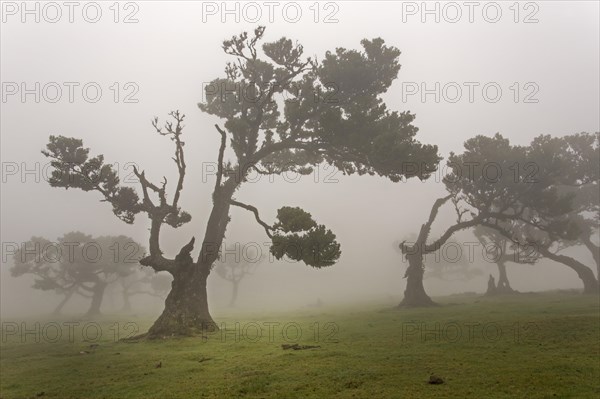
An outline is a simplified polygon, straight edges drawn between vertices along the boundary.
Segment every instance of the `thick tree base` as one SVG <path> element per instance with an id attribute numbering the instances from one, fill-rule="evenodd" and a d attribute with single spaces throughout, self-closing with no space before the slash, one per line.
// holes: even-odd
<path id="1" fill-rule="evenodd" d="M 146 339 L 161 339 L 183 337 L 205 337 L 209 334 L 219 331 L 218 325 L 211 319 L 207 320 L 196 321 L 192 323 L 181 323 L 180 321 L 172 319 L 173 320 L 164 321 L 159 319 L 150 329 L 146 334 Z"/>
<path id="2" fill-rule="evenodd" d="M 207 321 L 197 326 L 184 327 L 176 324 L 170 324 L 169 326 L 165 326 L 159 329 L 154 326 L 147 332 L 131 337 L 120 339 L 124 342 L 138 342 L 144 340 L 162 340 L 174 338 L 180 338 L 195 337 L 208 338 L 208 335 L 219 331 L 218 325 L 212 320 L 209 322 Z"/>
<path id="3" fill-rule="evenodd" d="M 398 308 L 407 308 L 428 307 L 437 307 L 442 305 L 435 302 L 429 297 L 426 295 L 422 296 L 416 297 L 405 297 L 398 306 Z"/>
<path id="4" fill-rule="evenodd" d="M 165 308 L 160 316 L 149 329 L 146 338 L 151 339 L 163 339 L 173 337 L 184 337 L 205 336 L 219 330 L 218 326 L 213 320 L 209 312 L 206 285 L 208 275 L 195 265 L 191 265 L 191 258 L 188 253 L 188 264 L 181 265 L 178 273 L 173 274 L 172 288 L 165 301 Z"/>
<path id="5" fill-rule="evenodd" d="M 184 331 L 173 331 L 168 333 L 164 331 L 158 333 L 154 331 L 152 332 L 149 331 L 135 336 L 121 339 L 124 342 L 137 342 L 145 340 L 165 340 L 169 339 L 192 338 L 196 337 L 199 338 L 207 339 L 211 333 L 219 332 L 219 329 L 215 322 L 211 325 L 208 324 L 203 327 L 196 329 L 188 329 Z"/>
<path id="6" fill-rule="evenodd" d="M 423 285 L 423 267 L 417 263 L 417 267 L 410 266 L 407 273 L 411 272 L 411 267 L 412 267 L 412 273 L 408 274 L 407 285 L 404 294 L 404 298 L 398 306 L 400 308 L 431 307 L 440 306 L 436 303 L 427 295 Z"/>

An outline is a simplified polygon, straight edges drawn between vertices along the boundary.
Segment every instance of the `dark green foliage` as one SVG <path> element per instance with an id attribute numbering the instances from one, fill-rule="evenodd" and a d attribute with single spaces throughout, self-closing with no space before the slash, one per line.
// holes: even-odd
<path id="1" fill-rule="evenodd" d="M 271 252 L 278 260 L 285 256 L 293 260 L 301 261 L 310 266 L 317 268 L 334 265 L 341 255 L 340 244 L 335 240 L 336 236 L 323 225 L 319 225 L 313 220 L 311 215 L 299 208 L 283 207 L 278 210 L 277 223 L 273 226 L 274 232 L 272 240 Z"/>
<path id="2" fill-rule="evenodd" d="M 278 229 L 285 233 L 293 232 L 294 233 L 308 230 L 317 227 L 316 223 L 312 218 L 311 214 L 298 207 L 283 207 L 278 210 L 277 215 L 278 222 L 274 226 L 274 228 Z"/>
<path id="3" fill-rule="evenodd" d="M 425 180 L 436 169 L 439 159 L 436 146 L 424 145 L 414 139 L 418 129 L 412 125 L 415 116 L 409 112 L 389 111 L 381 97 L 396 79 L 400 69 L 398 49 L 386 46 L 381 38 L 361 41 L 362 50 L 337 49 L 333 52 L 327 52 L 320 63 L 310 58 L 303 59 L 304 48 L 285 37 L 259 46 L 265 31 L 259 26 L 252 36 L 245 32 L 223 42 L 223 50 L 237 59 L 227 64 L 224 77 L 213 80 L 205 89 L 205 102 L 198 105 L 201 110 L 225 120 L 225 130 L 219 130 L 223 138 L 227 137 L 239 164 L 222 162 L 230 170 L 242 170 L 241 176 L 235 176 L 243 182 L 249 169 L 267 175 L 291 171 L 302 174 L 310 173 L 313 167 L 323 162 L 331 164 L 346 174 L 377 174 L 398 182 L 403 177 L 418 177 Z M 261 221 L 273 239 L 272 252 L 278 259 L 285 256 L 295 260 L 301 260 L 314 267 L 330 266 L 340 257 L 340 249 L 333 233 L 315 222 L 310 214 L 298 208 L 283 207 L 278 213 L 278 222 L 272 227 Z M 259 221 L 257 208 L 235 201 L 236 205 L 252 211 Z"/>
<path id="4" fill-rule="evenodd" d="M 404 176 L 425 179 L 435 170 L 439 159 L 436 146 L 424 145 L 414 139 L 418 129 L 412 125 L 415 116 L 409 112 L 389 111 L 380 96 L 385 93 L 397 76 L 400 66 L 398 62 L 400 50 L 386 46 L 381 38 L 362 41 L 363 51 L 339 48 L 334 52 L 328 52 L 320 65 L 310 58 L 302 62 L 303 47 L 286 38 L 262 46 L 266 60 L 258 58 L 256 46 L 264 33 L 262 29 L 259 36 L 249 41 L 247 33 L 224 42 L 225 52 L 238 57 L 238 63 L 230 63 L 226 69 L 226 78 L 216 79 L 206 87 L 206 103 L 199 104 L 201 110 L 227 120 L 224 127 L 231 133 L 231 145 L 238 159 L 250 158 L 256 150 L 286 140 L 290 143 L 280 151 L 290 168 L 307 167 L 326 161 L 348 174 L 377 174 L 398 182 Z M 270 157 L 262 158 L 257 163 L 274 163 L 280 166 L 273 171 L 286 170 L 282 161 L 269 153 Z M 277 101 L 276 94 L 283 96 L 283 113 L 279 110 L 281 101 Z"/>
<path id="5" fill-rule="evenodd" d="M 89 148 L 84 148 L 82 140 L 60 136 L 50 136 L 46 151 L 41 152 L 52 160 L 50 165 L 54 168 L 49 179 L 49 183 L 52 187 L 77 188 L 87 191 L 98 190 L 103 194 L 106 200 L 111 203 L 115 215 L 128 224 L 134 223 L 135 215 L 142 210 L 138 195 L 132 188 L 119 186 L 120 181 L 117 173 L 111 164 L 105 164 L 103 154 L 89 159 Z"/>
<path id="6" fill-rule="evenodd" d="M 155 191 L 159 196 L 161 206 L 156 207 L 147 195 L 144 200 L 140 199 L 136 191 L 131 187 L 120 185 L 118 174 L 111 164 L 105 164 L 103 155 L 89 158 L 89 148 L 83 147 L 83 140 L 61 136 L 50 136 L 49 142 L 42 154 L 52 159 L 51 164 L 53 168 L 49 182 L 52 187 L 77 188 L 87 191 L 95 190 L 101 193 L 105 201 L 111 203 L 115 215 L 120 219 L 129 224 L 134 223 L 135 215 L 142 211 L 152 213 L 152 217 L 164 218 L 165 223 L 176 228 L 192 220 L 190 215 L 175 204 L 167 204 L 165 194 L 165 183 L 159 187 L 146 180 L 144 172 L 139 173 L 135 168 L 134 172 L 142 184 L 144 192 Z M 176 129 L 170 121 L 166 125 L 169 130 L 165 133 L 159 130 L 156 118 L 153 123 L 161 135 L 170 135 L 172 141 L 176 142 L 176 153 L 174 159 L 179 169 L 180 175 L 185 173 L 185 166 L 183 159 L 182 149 L 185 143 L 179 140 L 181 132 L 179 123 Z M 179 122 L 183 121 L 184 116 L 174 112 L 170 114 L 177 118 Z M 182 186 L 181 181 L 176 194 L 177 199 Z"/>
<path id="7" fill-rule="evenodd" d="M 409 112 L 390 112 L 379 95 L 385 93 L 397 76 L 400 66 L 397 59 L 400 54 L 400 50 L 385 46 L 383 40 L 378 38 L 372 41 L 362 40 L 363 52 L 338 48 L 335 53 L 328 52 L 321 66 L 317 69 L 314 84 L 316 91 L 325 93 L 324 98 L 331 100 L 314 103 L 314 132 L 319 134 L 326 143 L 340 150 L 326 156 L 327 160 L 346 173 L 375 174 L 388 177 L 397 182 L 402 176 L 425 179 L 434 171 L 439 160 L 436 146 L 423 145 L 413 139 L 419 129 L 412 125 L 415 116 Z M 298 110 L 291 108 L 289 114 L 293 115 L 301 109 L 301 104 Z M 417 168 L 407 167 L 414 164 Z M 310 101 L 304 97 L 304 102 Z"/>

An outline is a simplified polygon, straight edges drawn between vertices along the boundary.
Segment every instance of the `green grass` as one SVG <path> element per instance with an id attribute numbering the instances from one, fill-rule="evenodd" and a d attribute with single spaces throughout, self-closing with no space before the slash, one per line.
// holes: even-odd
<path id="1" fill-rule="evenodd" d="M 103 335 L 95 349 L 81 339 L 81 327 L 74 327 L 75 342 L 69 342 L 66 327 L 61 342 L 48 342 L 56 333 L 51 331 L 36 344 L 34 335 L 28 335 L 22 343 L 21 336 L 6 333 L 7 324 L 3 324 L 0 369 L 0 398 L 5 399 L 38 397 L 52 398 L 352 398 L 598 398 L 600 394 L 600 327 L 598 298 L 568 293 L 546 293 L 491 299 L 474 296 L 454 296 L 438 299 L 444 306 L 430 309 L 392 310 L 389 304 L 370 304 L 352 308 L 346 307 L 312 309 L 290 314 L 255 314 L 241 318 L 215 314 L 218 323 L 225 323 L 229 331 L 209 334 L 207 339 L 193 338 L 131 343 L 114 340 L 116 321 L 120 326 L 119 337 L 128 335 L 123 329 L 127 319 L 104 320 L 101 324 Z M 282 344 L 296 342 L 321 348 L 294 351 L 281 349 Z M 298 323 L 303 335 L 295 341 L 293 324 L 288 325 L 288 338 L 282 337 L 282 327 L 288 323 Z M 443 378 L 445 384 L 431 385 L 426 382 L 432 373 Z M 236 320 L 249 336 L 236 339 L 234 328 Z M 152 320 L 134 320 L 142 332 Z M 279 322 L 273 327 L 274 336 L 270 337 L 265 322 Z M 255 339 L 254 321 L 262 327 L 262 336 Z M 93 338 L 93 328 L 89 327 L 89 335 Z M 314 333 L 318 322 L 318 338 Z"/>

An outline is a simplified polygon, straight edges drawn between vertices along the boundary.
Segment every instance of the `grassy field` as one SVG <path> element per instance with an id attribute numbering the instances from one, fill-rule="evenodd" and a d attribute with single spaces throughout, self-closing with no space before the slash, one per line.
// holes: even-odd
<path id="1" fill-rule="evenodd" d="M 3 320 L 2 330 L 0 395 L 2 399 L 31 398 L 300 398 L 598 398 L 600 394 L 600 327 L 598 298 L 569 293 L 543 293 L 491 299 L 474 296 L 456 296 L 437 298 L 442 307 L 416 310 L 394 310 L 387 304 L 370 304 L 359 307 L 325 307 L 288 314 L 214 315 L 227 328 L 202 338 L 172 339 L 155 342 L 126 342 L 115 340 L 147 328 L 151 320 L 106 319 L 98 322 L 80 321 L 79 325 L 65 325 L 63 321 L 42 320 L 37 333 L 33 320 Z M 305 350 L 283 350 L 282 345 L 295 343 L 319 347 Z M 443 379 L 443 385 L 428 384 L 431 373 Z M 57 337 L 57 326 L 62 328 L 61 337 Z M 24 336 L 25 327 L 32 331 Z M 103 337 L 95 338 L 99 330 Z"/>

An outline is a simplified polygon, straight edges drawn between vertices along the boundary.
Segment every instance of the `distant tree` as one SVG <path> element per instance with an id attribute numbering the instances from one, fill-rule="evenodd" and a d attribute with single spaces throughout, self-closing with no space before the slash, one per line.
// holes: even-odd
<path id="1" fill-rule="evenodd" d="M 400 248 L 409 263 L 405 276 L 407 283 L 404 299 L 399 306 L 428 306 L 435 305 L 426 293 L 423 286 L 424 263 L 423 258 L 426 254 L 435 252 L 457 231 L 478 226 L 484 226 L 496 230 L 517 245 L 536 248 L 542 256 L 562 262 L 577 272 L 584 284 L 584 292 L 598 292 L 598 283 L 590 269 L 572 258 L 555 254 L 550 250 L 552 242 L 558 240 L 571 240 L 578 236 L 579 232 L 568 216 L 572 211 L 572 195 L 561 195 L 557 187 L 566 184 L 576 184 L 577 180 L 589 178 L 586 173 L 575 173 L 580 153 L 559 152 L 556 156 L 557 144 L 547 136 L 541 136 L 533 140 L 530 146 L 514 146 L 498 133 L 493 137 L 477 136 L 464 142 L 465 151 L 458 155 L 451 153 L 448 160 L 449 174 L 444 177 L 444 183 L 449 194 L 435 201 L 428 220 L 421 228 L 415 242 L 400 244 Z M 458 219 L 436 241 L 428 242 L 432 225 L 441 207 L 448 202 L 452 203 Z M 544 234 L 547 238 L 541 239 Z"/>
<path id="2" fill-rule="evenodd" d="M 473 232 L 486 251 L 486 258 L 494 261 L 498 268 L 498 282 L 494 286 L 493 291 L 488 290 L 487 295 L 503 295 L 517 293 L 511 286 L 508 277 L 506 266 L 507 263 L 527 264 L 534 264 L 541 256 L 531 248 L 521 248 L 511 240 L 509 240 L 496 230 L 480 226 L 476 226 Z M 505 226 L 510 229 L 515 223 L 514 221 L 507 221 Z"/>
<path id="3" fill-rule="evenodd" d="M 132 275 L 138 267 L 139 255 L 143 254 L 143 248 L 132 239 L 125 236 L 102 236 L 97 238 L 78 232 L 72 232 L 64 235 L 54 242 L 41 237 L 34 237 L 23 245 L 13 256 L 14 265 L 11 269 L 11 274 L 16 277 L 26 275 L 31 275 L 35 277 L 33 288 L 45 291 L 53 291 L 64 296 L 63 300 L 59 303 L 54 312 L 58 314 L 73 295 L 77 294 L 91 299 L 90 306 L 85 316 L 95 316 L 99 314 L 105 291 L 108 285 L 119 279 Z"/>
<path id="4" fill-rule="evenodd" d="M 410 242 L 406 240 L 400 243 L 399 247 L 408 264 L 404 277 L 407 281 L 404 297 L 399 306 L 404 307 L 432 306 L 436 305 L 426 293 L 423 284 L 425 269 L 424 256 L 437 252 L 448 240 L 453 234 L 459 231 L 476 225 L 479 221 L 479 217 L 474 217 L 469 220 L 464 220 L 464 212 L 460 209 L 458 200 L 452 194 L 436 200 L 430 212 L 428 220 L 421 227 L 415 240 Z M 457 220 L 455 224 L 450 227 L 436 240 L 429 242 L 430 231 L 440 209 L 448 200 L 454 204 L 457 215 Z"/>
<path id="5" fill-rule="evenodd" d="M 557 185 L 558 192 L 572 197 L 571 210 L 568 215 L 569 223 L 575 226 L 580 233 L 571 238 L 557 235 L 546 235 L 545 246 L 550 259 L 563 263 L 573 263 L 572 258 L 560 256 L 560 252 L 569 247 L 578 246 L 583 246 L 589 250 L 594 261 L 598 277 L 600 277 L 600 247 L 595 241 L 599 238 L 600 215 L 600 133 L 580 133 L 557 138 L 543 136 L 539 138 L 540 158 L 546 162 L 554 162 L 561 165 L 561 175 Z M 550 156 L 549 152 L 553 152 L 553 156 Z"/>
<path id="6" fill-rule="evenodd" d="M 132 296 L 145 295 L 163 299 L 164 300 L 170 289 L 172 279 L 168 274 L 162 273 L 156 273 L 153 269 L 146 267 L 141 267 L 130 275 L 118 280 L 121 290 L 123 302 L 122 312 L 129 312 L 132 310 L 131 301 Z"/>
<path id="7" fill-rule="evenodd" d="M 145 212 L 151 221 L 148 255 L 140 264 L 173 274 L 173 282 L 163 312 L 148 332 L 149 338 L 199 334 L 208 328 L 217 329 L 208 309 L 206 285 L 230 219 L 230 207 L 235 206 L 250 211 L 272 242 L 270 251 L 278 260 L 284 256 L 317 268 L 333 265 L 340 256 L 340 248 L 332 232 L 316 222 L 309 213 L 299 208 L 283 207 L 278 210 L 276 223 L 270 225 L 262 220 L 256 207 L 238 201 L 233 195 L 252 173 L 270 175 L 288 172 L 310 173 L 313 167 L 325 161 L 346 174 L 379 175 L 397 181 L 404 177 L 428 178 L 438 162 L 437 147 L 419 143 L 415 138 L 418 129 L 412 125 L 415 116 L 408 112 L 389 111 L 381 98 L 398 75 L 400 50 L 386 46 L 381 38 L 361 41 L 362 51 L 338 48 L 333 52 L 327 52 L 321 62 L 303 56 L 304 48 L 286 38 L 262 45 L 262 53 L 257 46 L 263 38 L 264 28 L 259 26 L 250 36 L 246 32 L 223 42 L 223 51 L 235 59 L 225 67 L 225 76 L 206 85 L 206 102 L 199 105 L 201 110 L 224 120 L 224 128 L 214 125 L 222 140 L 217 155 L 215 184 L 212 196 L 213 204 L 196 262 L 192 258 L 195 238 L 182 247 L 178 255 L 171 259 L 164 256 L 159 244 L 160 231 L 164 223 L 176 228 L 189 221 L 192 217 L 178 207 L 186 171 L 182 137 L 184 116 L 177 111 L 170 114 L 175 120 L 160 128 L 155 118 L 154 125 L 159 134 L 169 137 L 175 145 L 174 158 L 179 174 L 172 200 L 167 200 L 166 179 L 160 184 L 152 183 L 143 170 L 133 169 L 143 190 L 141 200 L 133 188 L 121 186 L 115 169 L 100 156 L 90 157 L 81 140 L 52 135 L 44 153 L 52 160 L 51 186 L 100 192 L 104 200 L 112 205 L 114 214 L 127 223 L 133 223 L 136 213 Z M 406 164 L 426 166 L 422 168 L 407 168 Z M 274 96 L 282 94 L 286 97 L 282 102 Z M 226 153 L 234 158 L 225 162 Z"/>
<path id="8" fill-rule="evenodd" d="M 556 138 L 548 136 L 537 136 L 528 147 L 511 146 L 507 140 L 498 135 L 493 138 L 479 136 L 465 143 L 465 152 L 460 155 L 450 155 L 449 164 L 453 171 L 445 181 L 447 188 L 459 199 L 478 212 L 481 219 L 481 225 L 495 230 L 521 247 L 533 248 L 542 256 L 561 263 L 574 270 L 582 281 L 585 293 L 595 293 L 599 291 L 598 281 L 590 268 L 572 257 L 557 253 L 562 243 L 580 240 L 583 232 L 573 216 L 577 209 L 574 199 L 577 195 L 564 191 L 564 187 L 598 186 L 598 164 L 593 164 L 598 155 L 589 156 L 590 151 L 597 155 L 597 135 L 584 134 Z M 505 164 L 501 169 L 506 175 L 497 182 L 480 176 L 466 179 L 459 176 L 464 172 L 458 165 L 488 165 L 493 162 L 497 163 L 508 158 L 512 164 Z M 510 156 L 511 152 L 517 157 Z"/>
<path id="9" fill-rule="evenodd" d="M 433 278 L 443 281 L 459 281 L 466 282 L 482 275 L 483 271 L 479 268 L 473 266 L 473 262 L 469 258 L 470 255 L 464 253 L 462 245 L 457 240 L 449 239 L 445 245 L 446 251 L 437 250 L 439 251 L 426 255 L 424 261 L 424 265 L 430 265 L 430 267 L 426 267 L 424 279 Z M 457 249 L 454 251 L 450 250 L 453 246 Z"/>
<path id="10" fill-rule="evenodd" d="M 506 215 L 485 223 L 493 228 L 477 227 L 476 232 L 485 232 L 489 241 L 490 237 L 497 242 L 503 242 L 506 250 L 507 246 L 525 253 L 527 257 L 506 256 L 500 257 L 498 264 L 500 276 L 496 293 L 511 292 L 506 275 L 504 263 L 508 261 L 532 264 L 544 257 L 565 265 L 576 271 L 584 285 L 584 292 L 596 293 L 597 280 L 587 266 L 575 259 L 560 252 L 571 246 L 584 246 L 589 249 L 596 264 L 596 268 L 600 271 L 598 245 L 593 242 L 593 236 L 597 235 L 600 206 L 600 191 L 598 184 L 600 177 L 600 157 L 599 134 L 579 133 L 562 137 L 540 136 L 534 139 L 528 150 L 528 163 L 535 171 L 532 182 L 544 184 L 549 194 L 561 199 L 559 208 L 564 210 L 563 214 L 549 219 L 535 211 L 535 196 L 525 193 L 532 201 L 528 207 L 513 198 L 508 197 L 502 204 L 509 209 L 521 209 L 521 214 L 516 217 Z M 561 208 L 567 202 L 569 207 Z"/>
<path id="11" fill-rule="evenodd" d="M 239 283 L 248 275 L 253 274 L 256 269 L 264 260 L 265 256 L 257 253 L 254 251 L 249 250 L 237 259 L 229 256 L 227 257 L 222 257 L 215 263 L 215 270 L 218 276 L 232 284 L 232 294 L 228 307 L 234 307 L 238 297 Z"/>
<path id="12" fill-rule="evenodd" d="M 478 225 L 474 230 L 475 235 L 481 244 L 487 249 L 493 243 L 494 249 L 498 252 L 495 256 L 499 274 L 498 279 L 498 283 L 493 285 L 492 289 L 488 288 L 487 295 L 497 294 L 508 294 L 516 292 L 511 288 L 506 269 L 506 263 L 511 261 L 515 257 L 514 253 L 511 255 L 508 251 L 511 247 L 506 238 L 505 238 L 495 230 L 484 228 Z"/>
<path id="13" fill-rule="evenodd" d="M 69 273 L 69 268 L 62 267 L 57 261 L 51 261 L 59 258 L 56 249 L 41 251 L 35 248 L 43 248 L 53 244 L 53 243 L 42 237 L 34 237 L 27 241 L 22 247 L 13 257 L 14 265 L 10 270 L 12 277 L 19 277 L 28 274 L 36 276 L 32 288 L 44 291 L 53 291 L 58 295 L 64 296 L 52 313 L 56 315 L 60 314 L 63 308 L 73 295 L 77 293 L 79 289 L 78 280 Z M 47 261 L 41 257 L 42 255 L 48 259 Z M 39 256 L 39 260 L 35 258 Z"/>
<path id="14" fill-rule="evenodd" d="M 480 268 L 474 267 L 473 262 L 469 261 L 469 255 L 465 255 L 462 245 L 457 241 L 453 239 L 449 239 L 445 246 L 445 250 L 440 249 L 434 252 L 427 253 L 424 257 L 423 261 L 424 265 L 424 273 L 423 280 L 434 278 L 443 281 L 451 282 L 452 281 L 468 281 L 482 275 L 483 271 Z M 405 237 L 404 243 L 415 243 L 418 235 L 410 234 Z M 394 247 L 400 254 L 404 256 L 400 249 L 400 241 L 394 242 Z M 455 246 L 456 250 L 448 249 Z"/>

